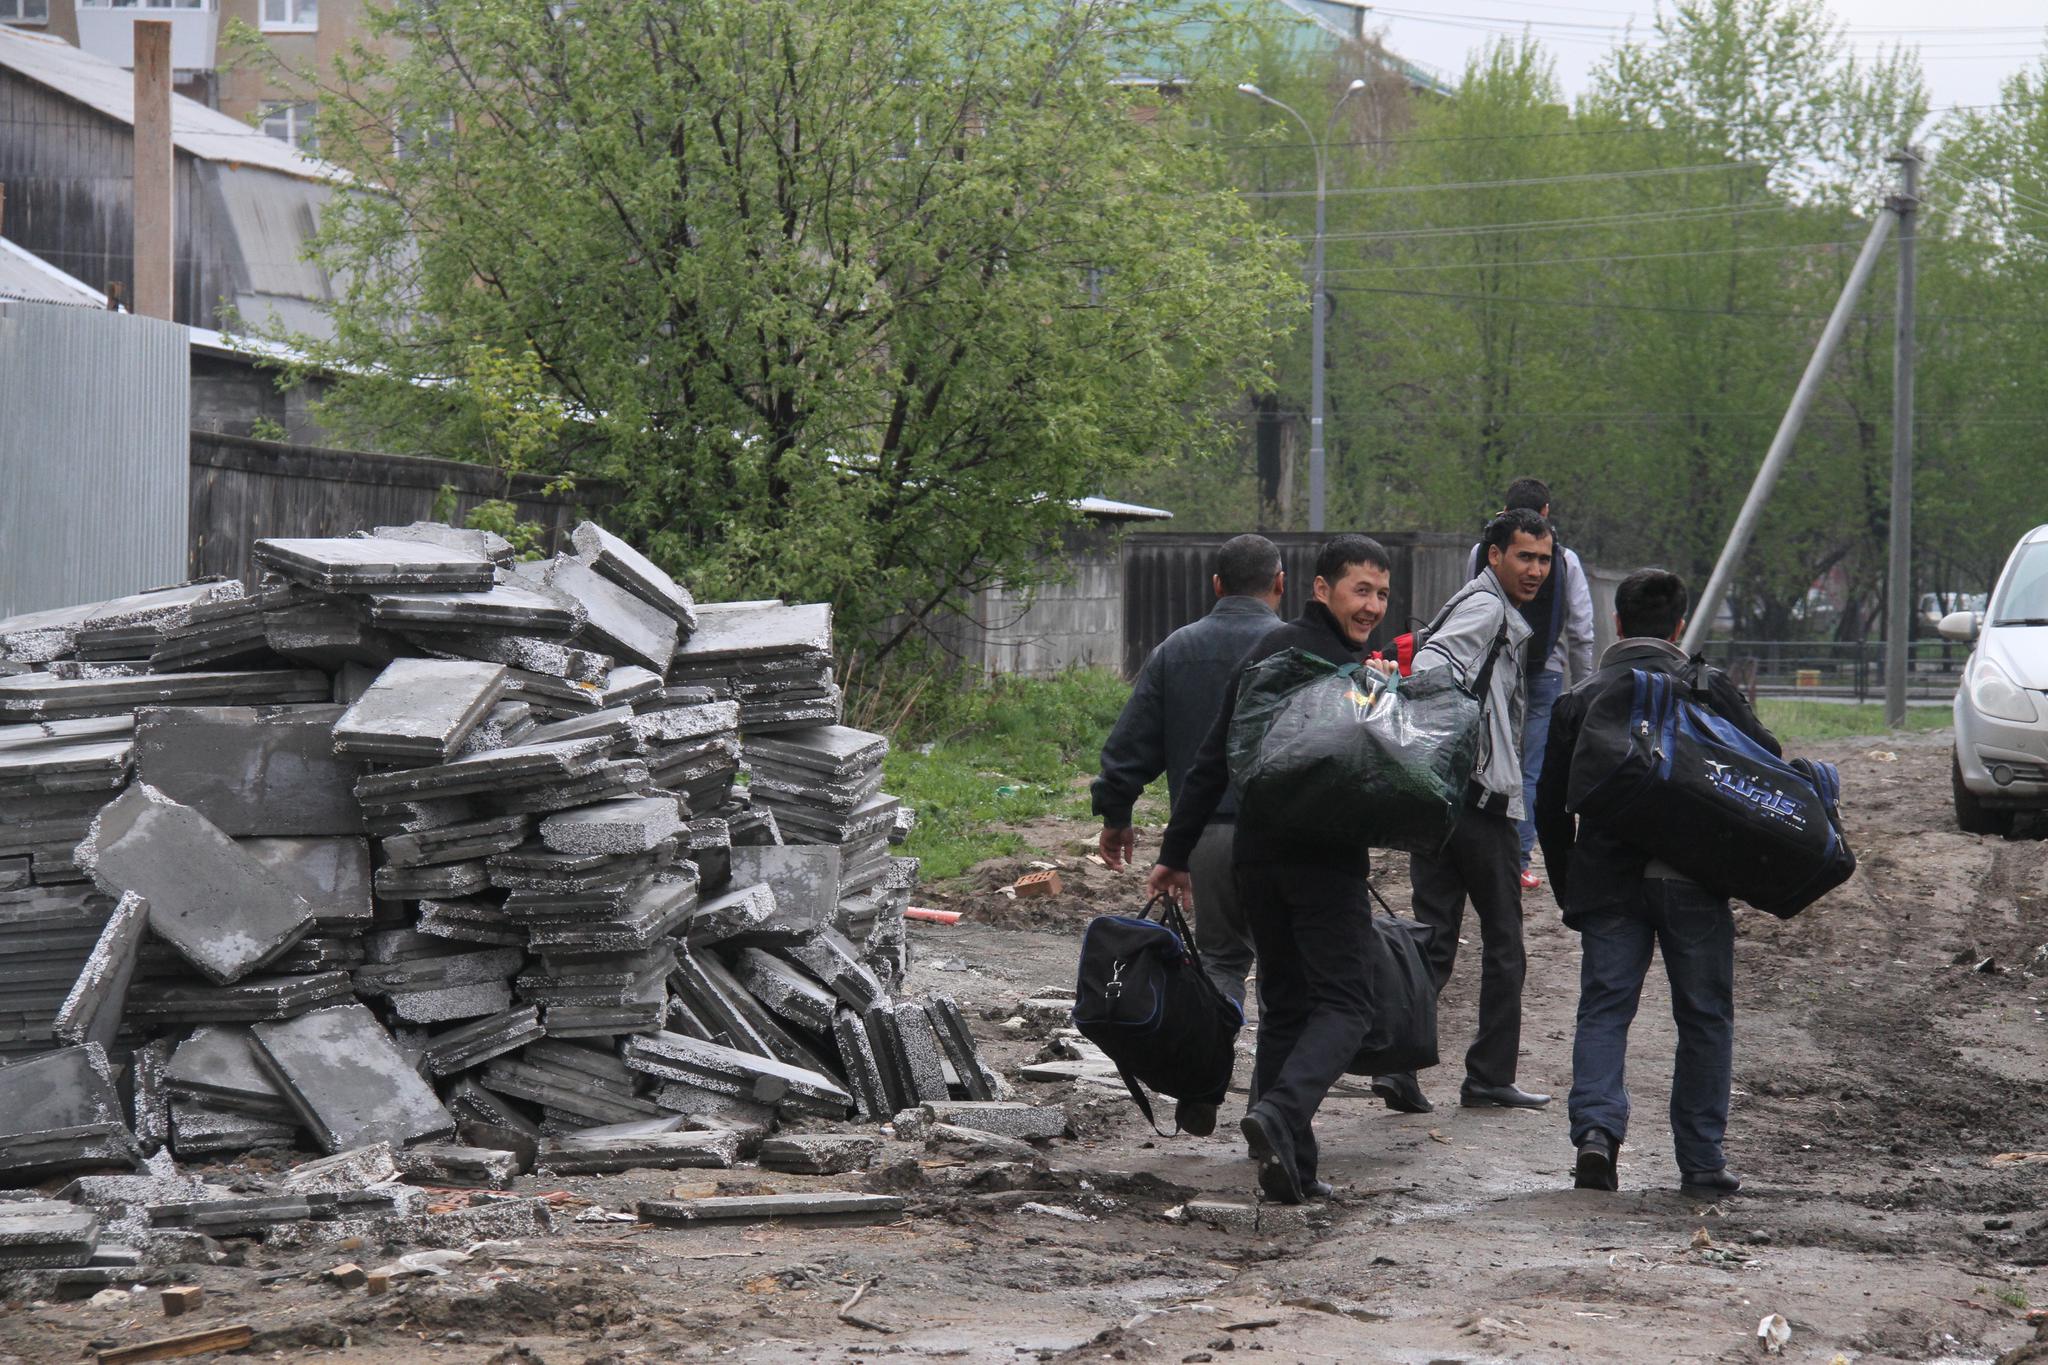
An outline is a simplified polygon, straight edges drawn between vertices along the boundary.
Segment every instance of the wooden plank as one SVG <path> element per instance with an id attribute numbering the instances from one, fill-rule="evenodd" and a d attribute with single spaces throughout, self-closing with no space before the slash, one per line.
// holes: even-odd
<path id="1" fill-rule="evenodd" d="M 138 20 L 133 23 L 134 39 L 133 202 L 134 264 L 133 309 L 141 315 L 173 321 L 174 289 L 174 156 L 171 122 L 171 23 L 166 20 Z"/>
<path id="2" fill-rule="evenodd" d="M 254 1336 L 253 1328 L 247 1324 L 235 1324 L 113 1349 L 99 1351 L 96 1356 L 97 1365 L 139 1365 L 139 1363 L 186 1357 L 214 1352 L 239 1350 L 250 1345 Z"/>

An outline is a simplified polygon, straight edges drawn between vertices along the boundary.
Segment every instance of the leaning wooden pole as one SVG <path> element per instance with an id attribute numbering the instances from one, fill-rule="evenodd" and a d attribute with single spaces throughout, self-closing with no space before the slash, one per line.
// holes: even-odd
<path id="1" fill-rule="evenodd" d="M 136 314 L 174 321 L 174 156 L 171 120 L 171 23 L 158 20 L 141 20 L 134 22 L 133 197 L 133 279 L 132 306 Z"/>

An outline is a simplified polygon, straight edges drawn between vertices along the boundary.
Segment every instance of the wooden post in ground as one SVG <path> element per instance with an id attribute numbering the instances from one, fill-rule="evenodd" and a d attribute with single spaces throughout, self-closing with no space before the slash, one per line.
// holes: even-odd
<path id="1" fill-rule="evenodd" d="M 139 20 L 134 23 L 133 196 L 133 310 L 141 315 L 173 321 L 174 289 L 174 154 L 171 124 L 171 23 L 160 20 Z"/>

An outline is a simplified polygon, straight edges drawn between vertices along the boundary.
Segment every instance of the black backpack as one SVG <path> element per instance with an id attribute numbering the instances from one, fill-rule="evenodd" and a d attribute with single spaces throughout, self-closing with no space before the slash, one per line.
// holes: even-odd
<path id="1" fill-rule="evenodd" d="M 1788 919 L 1849 878 L 1857 863 L 1839 827 L 1839 775 L 1831 763 L 1777 758 L 1703 703 L 1692 677 L 1637 668 L 1628 684 L 1618 680 L 1591 701 L 1574 750 L 1566 807 L 1712 891 Z"/>
<path id="2" fill-rule="evenodd" d="M 1235 1038 L 1243 1022 L 1242 1009 L 1211 982 L 1194 955 L 1194 938 L 1178 908 L 1161 896 L 1150 901 L 1138 917 L 1100 916 L 1091 921 L 1082 941 L 1073 1015 L 1075 1026 L 1114 1061 L 1137 1106 L 1158 1132 L 1157 1121 L 1140 1084 L 1179 1100 L 1219 1104 L 1227 1093 L 1235 1061 Z M 1150 918 L 1155 906 L 1160 908 L 1160 920 Z"/>

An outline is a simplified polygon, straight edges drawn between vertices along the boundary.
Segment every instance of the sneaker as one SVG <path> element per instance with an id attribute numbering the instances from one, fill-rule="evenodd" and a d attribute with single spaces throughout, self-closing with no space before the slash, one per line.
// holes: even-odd
<path id="1" fill-rule="evenodd" d="M 1218 1105 L 1182 1099 L 1176 1102 L 1175 1115 L 1176 1124 L 1184 1132 L 1195 1137 L 1206 1137 L 1214 1132 L 1218 1110 Z"/>
<path id="2" fill-rule="evenodd" d="M 1617 1145 L 1603 1133 L 1594 1132 L 1578 1146 L 1574 1172 L 1574 1188 L 1613 1192 L 1618 1190 Z"/>
<path id="3" fill-rule="evenodd" d="M 1529 869 L 1525 868 L 1519 873 L 1519 885 L 1525 891 L 1532 891 L 1540 888 L 1543 883 L 1541 877 Z"/>
<path id="4" fill-rule="evenodd" d="M 1262 1193 L 1273 1202 L 1294 1205 L 1304 1202 L 1304 1195 L 1296 1167 L 1293 1141 L 1276 1115 L 1262 1105 L 1252 1107 L 1241 1122 L 1241 1128 L 1252 1157 L 1259 1165 L 1258 1179 Z"/>

